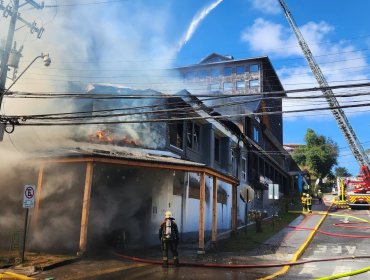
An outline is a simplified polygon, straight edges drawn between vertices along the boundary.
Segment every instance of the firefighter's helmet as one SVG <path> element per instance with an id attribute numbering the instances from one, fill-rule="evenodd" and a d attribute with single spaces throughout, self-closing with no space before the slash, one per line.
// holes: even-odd
<path id="1" fill-rule="evenodd" d="M 172 218 L 172 213 L 170 211 L 166 211 L 165 214 L 165 218 L 170 219 L 168 218 Z"/>

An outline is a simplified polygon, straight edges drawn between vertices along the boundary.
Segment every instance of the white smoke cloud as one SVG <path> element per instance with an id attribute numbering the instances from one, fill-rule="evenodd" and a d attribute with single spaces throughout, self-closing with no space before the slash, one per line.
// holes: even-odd
<path id="1" fill-rule="evenodd" d="M 186 44 L 190 39 L 204 18 L 214 9 L 224 0 L 217 0 L 208 6 L 203 9 L 197 14 L 195 16 L 191 22 L 186 32 L 183 36 L 179 42 L 178 46 L 178 50 L 180 50 L 184 44 Z"/>

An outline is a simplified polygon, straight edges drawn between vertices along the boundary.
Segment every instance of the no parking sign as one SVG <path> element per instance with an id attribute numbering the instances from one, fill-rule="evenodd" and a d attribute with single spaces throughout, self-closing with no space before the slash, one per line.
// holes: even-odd
<path id="1" fill-rule="evenodd" d="M 24 189 L 23 202 L 23 208 L 34 208 L 35 196 L 35 186 L 33 185 L 25 185 Z"/>

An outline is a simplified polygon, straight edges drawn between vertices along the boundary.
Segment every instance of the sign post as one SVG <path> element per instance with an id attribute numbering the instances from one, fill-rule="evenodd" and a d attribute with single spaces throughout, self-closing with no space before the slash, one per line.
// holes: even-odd
<path id="1" fill-rule="evenodd" d="M 25 262 L 24 261 L 25 250 L 26 242 L 27 229 L 28 221 L 28 216 L 29 208 L 34 208 L 35 200 L 35 186 L 33 185 L 26 185 L 24 186 L 23 203 L 23 208 L 27 209 L 26 210 L 25 219 L 24 230 L 23 239 L 23 243 L 21 255 L 21 263 Z"/>

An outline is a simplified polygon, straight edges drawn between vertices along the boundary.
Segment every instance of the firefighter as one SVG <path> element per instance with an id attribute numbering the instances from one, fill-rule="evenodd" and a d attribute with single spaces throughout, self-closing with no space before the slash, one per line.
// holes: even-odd
<path id="1" fill-rule="evenodd" d="M 163 267 L 168 267 L 168 249 L 170 249 L 174 259 L 174 265 L 179 267 L 178 250 L 177 250 L 179 239 L 178 228 L 176 223 L 175 222 L 171 212 L 167 211 L 165 214 L 165 218 L 161 225 L 160 224 L 159 233 L 159 238 L 161 242 L 162 253 L 163 259 Z"/>
<path id="2" fill-rule="evenodd" d="M 312 198 L 309 193 L 308 195 L 307 193 L 306 199 L 307 209 L 309 213 L 312 213 Z"/>
<path id="3" fill-rule="evenodd" d="M 319 188 L 318 193 L 317 195 L 319 204 L 322 204 L 323 202 L 323 195 L 320 189 Z"/>
<path id="4" fill-rule="evenodd" d="M 306 195 L 307 194 L 303 193 L 301 199 L 302 206 L 303 208 L 303 212 L 306 212 L 307 210 L 307 200 Z"/>

